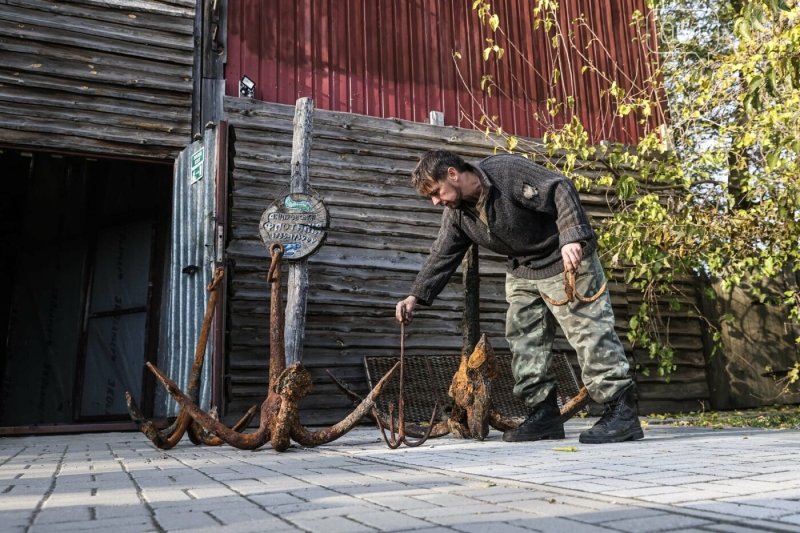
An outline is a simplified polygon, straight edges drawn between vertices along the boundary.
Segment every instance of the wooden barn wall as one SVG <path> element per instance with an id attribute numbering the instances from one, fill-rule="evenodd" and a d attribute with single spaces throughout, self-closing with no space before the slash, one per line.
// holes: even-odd
<path id="1" fill-rule="evenodd" d="M 361 393 L 367 391 L 362 356 L 399 354 L 399 327 L 394 317 L 394 305 L 407 294 L 437 232 L 442 211 L 410 188 L 409 174 L 421 155 L 435 146 L 450 149 L 473 161 L 493 154 L 493 146 L 479 131 L 315 110 L 310 165 L 310 184 L 330 207 L 331 227 L 327 242 L 310 260 L 308 308 L 304 362 L 314 377 L 314 390 L 301 404 L 303 419 L 310 423 L 331 422 L 343 417 L 350 404 L 329 381 L 325 368 L 349 382 Z M 230 296 L 228 361 L 233 397 L 228 409 L 236 414 L 262 401 L 266 393 L 269 331 L 269 288 L 266 278 L 270 258 L 257 233 L 261 214 L 275 198 L 288 192 L 294 107 L 226 97 L 225 112 L 236 133 L 234 168 L 232 183 L 232 233 L 228 253 L 234 264 Z M 698 410 L 709 395 L 704 365 L 700 321 L 684 312 L 671 311 L 666 302 L 662 307 L 663 318 L 669 321 L 669 341 L 676 347 L 675 362 L 679 367 L 668 384 L 653 371 L 649 377 L 637 374 L 641 413 Z M 407 333 L 406 354 L 460 354 L 461 336 L 462 288 L 459 272 L 430 308 L 420 307 Z M 505 259 L 481 249 L 481 326 L 498 352 L 509 351 L 504 336 L 504 317 L 507 306 L 504 296 Z M 635 313 L 642 296 L 616 278 L 609 285 L 620 337 L 625 341 L 629 315 Z M 589 214 L 598 222 L 610 214 L 606 192 L 580 195 Z M 696 291 L 690 278 L 681 283 L 685 308 L 696 305 Z M 567 353 L 576 366 L 575 354 L 560 331 L 554 349 Z M 645 366 L 654 366 L 648 356 L 626 344 L 627 351 Z"/>
<path id="2" fill-rule="evenodd" d="M 576 46 L 584 57 L 562 46 L 555 56 L 549 41 L 555 33 L 534 28 L 533 2 L 526 0 L 500 0 L 488 2 L 500 17 L 502 32 L 494 32 L 480 21 L 469 0 L 229 0 L 227 95 L 238 96 L 238 82 L 245 74 L 257 83 L 255 99 L 293 105 L 298 97 L 314 97 L 317 108 L 373 116 L 427 122 L 430 111 L 443 111 L 445 124 L 471 129 L 484 110 L 487 116 L 494 116 L 506 132 L 541 139 L 543 132 L 533 113 L 547 116 L 548 80 L 553 79 L 552 61 L 557 60 L 561 78 L 576 99 L 575 110 L 595 143 L 605 139 L 626 143 L 635 142 L 641 133 L 634 116 L 616 118 L 600 92 L 614 81 L 628 91 L 633 80 L 641 81 L 649 76 L 648 53 L 655 45 L 636 38 L 635 27 L 630 24 L 634 11 L 649 13 L 645 0 L 560 1 L 559 22 L 564 31 L 574 31 Z M 481 53 L 489 37 L 506 50 L 504 59 L 484 61 Z M 489 97 L 481 91 L 482 76 L 491 75 L 498 86 Z M 583 71 L 589 60 L 608 77 Z M 583 14 L 591 31 L 571 24 Z"/>
<path id="3" fill-rule="evenodd" d="M 193 42 L 195 0 L 66 0 L 56 3 L 45 0 L 0 0 L 0 143 L 71 152 L 91 153 L 113 157 L 128 156 L 160 159 L 173 158 L 191 139 L 192 76 L 194 48 Z"/>

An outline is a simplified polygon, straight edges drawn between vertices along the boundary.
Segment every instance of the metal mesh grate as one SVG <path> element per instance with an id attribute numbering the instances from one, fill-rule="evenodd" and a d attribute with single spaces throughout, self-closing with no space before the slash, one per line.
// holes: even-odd
<path id="1" fill-rule="evenodd" d="M 417 423 L 429 422 L 437 397 L 444 412 L 449 412 L 453 402 L 447 394 L 454 375 L 458 370 L 461 359 L 461 355 L 447 355 L 443 356 L 405 356 L 405 387 L 406 421 Z M 497 354 L 498 378 L 492 383 L 492 402 L 498 411 L 507 417 L 524 418 L 528 415 L 527 407 L 518 399 L 512 393 L 515 382 L 511 370 L 511 354 Z M 558 386 L 558 401 L 560 407 L 580 392 L 577 380 L 566 356 L 560 353 L 555 353 L 551 368 L 555 373 Z M 398 362 L 399 357 L 374 356 L 364 356 L 364 362 L 370 388 Z M 395 372 L 377 403 L 378 410 L 384 417 L 388 416 L 388 406 L 390 402 L 396 402 L 399 390 L 399 372 Z M 430 379 L 425 359 L 429 362 L 433 380 Z M 442 420 L 442 408 L 437 419 Z"/>

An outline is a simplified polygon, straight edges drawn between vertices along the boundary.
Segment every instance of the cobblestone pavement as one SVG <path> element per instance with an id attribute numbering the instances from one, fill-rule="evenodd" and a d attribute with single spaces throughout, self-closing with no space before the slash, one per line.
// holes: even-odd
<path id="1" fill-rule="evenodd" d="M 0 532 L 105 530 L 120 533 L 139 531 L 307 531 L 327 533 L 373 531 L 531 531 L 572 533 L 681 531 L 687 532 L 800 531 L 800 431 L 722 430 L 650 426 L 643 441 L 601 446 L 578 445 L 576 436 L 589 422 L 580 420 L 569 422 L 566 441 L 504 444 L 496 431 L 484 442 L 437 439 L 413 449 L 387 450 L 374 429 L 360 428 L 333 444 L 314 449 L 293 448 L 281 455 L 267 447 L 252 453 L 226 447 L 195 447 L 186 440 L 169 452 L 158 451 L 139 433 L 121 433 L 0 439 Z M 576 452 L 555 451 L 561 446 L 576 446 Z"/>

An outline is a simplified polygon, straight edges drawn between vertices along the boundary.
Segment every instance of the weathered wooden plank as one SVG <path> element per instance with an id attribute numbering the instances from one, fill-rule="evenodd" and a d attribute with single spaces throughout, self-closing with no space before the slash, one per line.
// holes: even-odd
<path id="1" fill-rule="evenodd" d="M 92 51 L 74 48 L 58 49 L 33 41 L 11 38 L 0 39 L 0 50 L 4 50 L 0 67 L 21 72 L 32 72 L 90 81 L 96 80 L 111 84 L 184 92 L 191 92 L 191 66 L 170 64 L 145 59 L 139 60 L 109 53 Z"/>
<path id="2" fill-rule="evenodd" d="M 49 107 L 55 110 L 67 109 L 96 112 L 106 116 L 115 116 L 119 121 L 119 114 L 124 113 L 135 117 L 141 122 L 145 121 L 154 122 L 161 120 L 166 124 L 173 124 L 177 132 L 187 128 L 189 109 L 185 105 L 189 100 L 184 100 L 184 107 L 156 105 L 135 101 L 121 101 L 117 99 L 76 94 L 66 95 L 55 101 L 50 95 L 25 87 L 4 86 L 0 94 L 0 102 L 17 105 L 22 104 L 34 107 L 41 110 Z"/>
<path id="3" fill-rule="evenodd" d="M 84 137 L 107 143 L 147 145 L 176 148 L 184 145 L 186 141 L 183 136 L 175 135 L 166 135 L 159 132 L 147 131 L 140 129 L 127 130 L 120 128 L 110 130 L 106 127 L 89 124 L 56 122 L 44 118 L 20 116 L 8 113 L 8 109 L 0 109 L 0 123 L 4 129 L 38 133 L 50 135 L 67 135 L 79 137 Z M 75 149 L 80 149 L 76 145 Z"/>
<path id="4" fill-rule="evenodd" d="M 708 385 L 706 381 L 701 382 L 687 383 L 650 383 L 645 386 L 638 387 L 638 395 L 641 400 L 665 400 L 691 398 L 709 398 L 709 392 Z"/>
<path id="5" fill-rule="evenodd" d="M 335 303 L 328 298 L 339 298 L 344 302 L 351 302 L 353 307 L 369 307 L 381 301 L 396 301 L 406 296 L 407 289 L 416 277 L 412 274 L 404 276 L 395 275 L 382 279 L 356 279 L 349 277 L 331 276 L 316 272 L 309 277 L 315 293 L 325 298 L 325 303 Z M 263 278 L 263 273 L 245 272 L 237 273 L 237 278 L 232 285 L 233 291 L 232 302 L 255 301 L 257 305 L 268 300 L 269 285 Z M 481 284 L 481 299 L 484 311 L 491 309 L 506 310 L 507 306 L 503 281 L 486 277 Z M 463 307 L 462 295 L 448 287 L 438 299 L 459 309 Z M 611 291 L 610 295 L 612 306 L 624 310 L 625 299 L 623 294 Z M 627 314 L 616 318 L 621 327 L 627 330 Z M 685 335 L 700 336 L 699 330 L 691 329 Z M 684 330 L 677 327 L 673 331 L 673 335 L 678 336 L 682 335 Z M 452 282 L 458 282 L 462 276 L 454 275 Z M 680 324 L 695 324 L 691 320 Z M 427 309 L 423 305 L 420 310 Z M 261 307 L 266 312 L 266 307 Z"/>
<path id="6" fill-rule="evenodd" d="M 167 117 L 173 112 L 184 108 L 189 109 L 191 104 L 191 95 L 187 93 L 172 93 L 160 91 L 151 91 L 137 90 L 122 86 L 99 83 L 95 81 L 88 84 L 84 81 L 61 77 L 54 77 L 32 72 L 23 73 L 0 67 L 0 83 L 5 93 L 5 88 L 16 87 L 24 87 L 30 91 L 37 90 L 36 95 L 44 100 L 43 106 L 52 101 L 55 106 L 69 105 L 70 99 L 80 95 L 92 98 L 97 97 L 103 97 L 118 100 L 123 107 L 129 102 L 146 102 L 155 105 L 172 106 L 174 110 L 166 112 Z M 51 91 L 57 91 L 56 95 Z"/>
<path id="7" fill-rule="evenodd" d="M 134 10 L 108 9 L 104 6 L 100 7 L 85 5 L 69 1 L 56 3 L 46 0 L 3 0 L 7 5 L 28 8 L 55 15 L 63 15 L 88 20 L 107 22 L 117 26 L 132 26 L 138 28 L 168 32 L 193 36 L 193 22 L 188 18 L 138 12 Z"/>
<path id="8" fill-rule="evenodd" d="M 349 132 L 361 130 L 368 131 L 377 138 L 383 135 L 399 138 L 422 139 L 435 142 L 442 147 L 452 144 L 448 149 L 460 154 L 472 149 L 472 153 L 483 153 L 487 155 L 505 152 L 505 141 L 503 137 L 491 136 L 487 137 L 483 132 L 447 126 L 443 127 L 393 118 L 389 119 L 379 118 L 342 112 L 327 111 L 319 117 L 318 123 L 320 127 L 333 126 Z M 285 117 L 291 106 L 255 101 L 243 98 L 227 97 L 225 103 L 231 122 L 236 123 L 246 118 L 247 123 L 265 128 L 269 122 L 274 122 Z M 534 152 L 539 148 L 545 154 L 544 145 L 539 140 L 525 139 Z M 557 158 L 565 156 L 566 151 L 558 151 L 553 155 Z"/>
<path id="9" fill-rule="evenodd" d="M 92 49 L 135 57 L 141 57 L 186 64 L 192 64 L 193 41 L 190 35 L 183 35 L 137 27 L 126 26 L 76 17 L 51 14 L 31 9 L 8 6 L 0 12 L 0 35 L 64 46 Z"/>
<path id="10" fill-rule="evenodd" d="M 195 14 L 195 4 L 194 0 L 172 0 L 168 2 L 161 0 L 68 0 L 68 3 L 79 4 L 112 10 L 116 10 L 128 13 L 147 13 L 161 15 L 176 18 L 180 18 L 193 19 Z"/>
<path id="11" fill-rule="evenodd" d="M 419 206 L 418 210 L 441 215 L 441 209 L 431 205 L 426 198 L 417 194 L 410 186 L 410 179 L 406 173 L 400 179 L 389 181 L 384 177 L 376 178 L 374 173 L 362 173 L 355 169 L 363 168 L 355 164 L 346 172 L 331 172 L 320 164 L 315 164 L 310 167 L 314 177 L 315 189 L 352 194 L 360 194 L 385 198 L 396 198 L 416 202 Z M 261 165 L 250 167 L 245 163 L 238 167 L 234 175 L 238 185 L 233 191 L 235 198 L 268 198 L 275 195 L 275 189 L 280 190 L 281 185 L 285 186 L 286 174 L 278 167 L 270 167 L 272 172 L 264 171 L 266 167 Z M 605 198 L 598 195 L 578 194 L 590 216 L 605 218 L 611 216 L 611 211 Z M 387 204 L 388 209 L 399 209 L 391 204 Z"/>
<path id="12" fill-rule="evenodd" d="M 69 108 L 52 106 L 46 107 L 42 105 L 23 103 L 24 98 L 18 100 L 10 99 L 15 104 L 5 107 L 0 113 L 7 116 L 14 115 L 31 119 L 40 119 L 48 121 L 58 120 L 64 123 L 74 122 L 79 123 L 83 126 L 93 124 L 99 126 L 115 126 L 119 135 L 125 136 L 129 135 L 132 140 L 145 132 L 176 133 L 182 135 L 187 141 L 191 133 L 187 126 L 188 120 L 188 112 L 181 117 L 176 117 L 170 120 L 165 116 L 160 119 L 149 119 L 133 115 L 125 117 L 112 113 L 85 111 L 78 107 Z M 152 136 L 153 141 L 161 142 L 176 145 L 172 136 L 160 137 Z M 7 99 L 0 95 L 0 101 Z"/>
<path id="13" fill-rule="evenodd" d="M 163 146 L 152 146 L 129 144 L 127 145 L 65 134 L 56 136 L 46 135 L 36 132 L 7 129 L 0 125 L 0 145 L 13 146 L 17 147 L 28 146 L 60 152 L 68 152 L 82 154 L 103 155 L 112 153 L 117 157 L 124 157 L 165 161 L 174 159 L 179 151 L 178 148 Z"/>

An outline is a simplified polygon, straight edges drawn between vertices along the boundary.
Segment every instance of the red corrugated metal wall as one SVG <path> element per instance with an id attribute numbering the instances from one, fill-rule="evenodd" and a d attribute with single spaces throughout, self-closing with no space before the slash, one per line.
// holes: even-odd
<path id="1" fill-rule="evenodd" d="M 491 8 L 500 16 L 503 33 L 494 33 L 480 21 L 468 0 L 229 0 L 227 95 L 238 95 L 238 81 L 244 74 L 257 82 L 256 99 L 292 105 L 299 97 L 312 96 L 318 108 L 382 117 L 392 117 L 427 122 L 430 110 L 444 111 L 445 124 L 471 128 L 484 112 L 511 134 L 540 138 L 545 131 L 533 114 L 546 115 L 545 106 L 554 60 L 560 63 L 561 74 L 576 99 L 575 111 L 589 130 L 591 141 L 635 142 L 641 129 L 632 116 L 615 119 L 600 91 L 610 85 L 611 80 L 581 70 L 586 61 L 578 53 L 561 51 L 554 59 L 549 36 L 541 29 L 533 31 L 533 2 L 524 0 L 494 0 Z M 591 37 L 586 28 L 575 32 L 577 48 L 624 88 L 640 82 L 649 72 L 641 42 L 637 42 L 630 21 L 635 9 L 646 12 L 645 0 L 564 0 L 559 11 L 560 22 L 565 29 L 582 13 L 607 52 L 596 42 L 587 48 Z M 507 50 L 504 59 L 484 61 L 481 53 L 489 36 Z M 490 97 L 480 91 L 481 77 L 491 73 L 498 85 Z M 607 56 L 615 57 L 619 68 L 613 69 Z M 461 53 L 461 59 L 454 59 L 454 52 Z"/>

